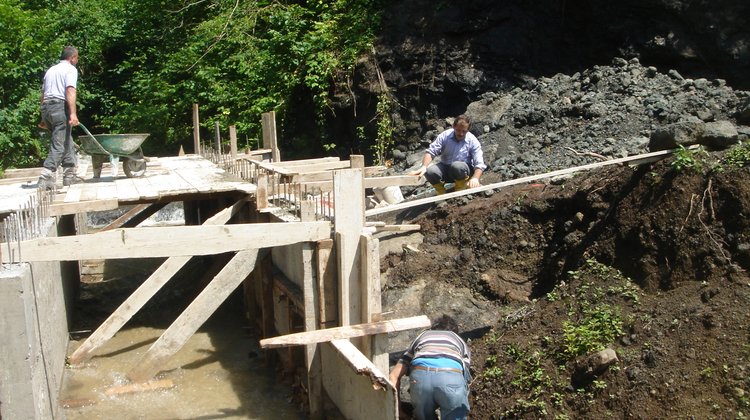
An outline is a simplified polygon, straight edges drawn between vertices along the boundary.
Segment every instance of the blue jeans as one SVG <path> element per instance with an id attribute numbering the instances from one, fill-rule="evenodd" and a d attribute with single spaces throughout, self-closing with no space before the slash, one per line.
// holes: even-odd
<path id="1" fill-rule="evenodd" d="M 41 106 L 41 114 L 42 120 L 46 125 L 51 135 L 51 141 L 48 155 L 42 166 L 52 172 L 56 172 L 58 166 L 61 165 L 65 168 L 72 168 L 76 166 L 76 156 L 75 148 L 72 136 L 72 128 L 68 123 L 69 120 L 65 101 L 61 100 L 45 100 Z"/>
<path id="2" fill-rule="evenodd" d="M 463 180 L 469 177 L 471 170 L 468 164 L 462 161 L 456 161 L 449 165 L 441 162 L 428 167 L 424 175 L 425 179 L 431 184 L 438 184 L 442 182 L 453 182 L 457 180 Z"/>
<path id="3" fill-rule="evenodd" d="M 453 420 L 466 419 L 469 413 L 468 386 L 462 373 L 446 371 L 431 371 L 411 369 L 409 374 L 410 378 L 410 386 L 409 390 L 414 410 L 414 417 L 419 420 L 437 420 L 435 410 L 439 407 L 441 420 Z"/>

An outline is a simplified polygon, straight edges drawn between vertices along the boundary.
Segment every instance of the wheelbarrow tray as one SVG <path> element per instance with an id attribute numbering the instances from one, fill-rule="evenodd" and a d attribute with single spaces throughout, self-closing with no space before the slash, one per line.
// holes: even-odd
<path id="1" fill-rule="evenodd" d="M 90 155 L 111 155 L 125 157 L 132 155 L 137 152 L 149 134 L 98 134 L 93 135 L 94 139 L 87 135 L 79 136 L 83 151 Z"/>

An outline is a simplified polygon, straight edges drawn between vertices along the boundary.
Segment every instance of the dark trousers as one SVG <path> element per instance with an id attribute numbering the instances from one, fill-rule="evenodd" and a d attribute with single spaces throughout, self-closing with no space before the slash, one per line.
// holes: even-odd
<path id="1" fill-rule="evenodd" d="M 469 177 L 471 170 L 468 164 L 462 161 L 456 161 L 449 165 L 441 162 L 428 167 L 424 175 L 427 181 L 431 184 L 438 184 L 442 182 L 454 182 L 457 180 L 464 180 Z"/>
<path id="2" fill-rule="evenodd" d="M 45 100 L 41 106 L 41 117 L 51 135 L 51 140 L 48 155 L 44 162 L 43 167 L 52 172 L 56 171 L 58 166 L 61 165 L 65 168 L 74 168 L 76 165 L 76 158 L 75 147 L 72 136 L 72 127 L 68 124 L 69 118 L 65 101 L 61 100 Z"/>

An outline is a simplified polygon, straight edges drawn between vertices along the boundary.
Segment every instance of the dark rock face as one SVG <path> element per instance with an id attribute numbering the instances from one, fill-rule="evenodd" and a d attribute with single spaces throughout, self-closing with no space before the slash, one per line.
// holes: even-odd
<path id="1" fill-rule="evenodd" d="M 736 89 L 750 89 L 750 30 L 746 24 L 750 11 L 750 2 L 742 0 L 721 0 L 714 2 L 633 0 L 620 2 L 590 1 L 573 2 L 544 0 L 535 2 L 522 1 L 469 0 L 458 2 L 426 0 L 392 1 L 384 17 L 382 34 L 375 44 L 375 55 L 363 60 L 356 69 L 352 91 L 338 96 L 354 96 L 358 99 L 335 101 L 337 123 L 333 139 L 356 139 L 353 127 L 364 126 L 372 139 L 371 123 L 379 90 L 377 68 L 398 104 L 394 112 L 396 142 L 401 152 L 421 150 L 423 142 L 432 139 L 437 131 L 447 125 L 444 119 L 465 112 L 471 102 L 499 100 L 486 95 L 493 93 L 504 97 L 516 89 L 537 90 L 542 78 L 589 73 L 586 82 L 594 84 L 607 75 L 595 70 L 597 66 L 612 64 L 616 58 L 638 59 L 647 77 L 665 73 L 678 84 L 695 81 L 694 87 L 700 91 L 704 85 L 725 84 Z M 542 106 L 515 117 L 514 126 L 544 125 L 551 117 Z M 572 116 L 588 119 L 600 117 L 610 110 L 591 104 L 571 103 L 567 112 Z M 635 89 L 640 75 L 621 72 L 607 84 L 617 83 L 624 94 Z M 667 95 L 648 105 L 655 116 L 674 112 Z M 500 122 L 496 112 L 473 131 L 490 135 Z M 708 121 L 715 119 L 715 108 L 706 107 L 694 113 L 699 120 Z M 348 144 L 348 152 L 367 153 L 366 144 Z M 342 118 L 352 120 L 345 124 L 339 123 Z M 501 138 L 497 147 L 504 148 Z"/>

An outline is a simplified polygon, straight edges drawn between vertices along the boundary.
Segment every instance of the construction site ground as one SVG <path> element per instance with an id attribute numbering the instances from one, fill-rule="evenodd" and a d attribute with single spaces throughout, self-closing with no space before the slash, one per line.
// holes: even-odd
<path id="1" fill-rule="evenodd" d="M 519 185 L 469 199 L 462 197 L 436 205 L 416 216 L 414 211 L 398 216 L 422 225 L 423 244 L 383 258 L 384 309 L 399 317 L 421 312 L 433 317 L 445 313 L 456 317 L 473 353 L 471 397 L 473 419 L 528 418 L 745 418 L 750 414 L 750 281 L 750 241 L 747 216 L 750 211 L 750 173 L 747 168 L 718 170 L 721 153 L 702 154 L 697 168 L 675 169 L 674 158 L 637 167 L 620 166 L 584 173 L 547 183 Z M 597 374 L 585 373 L 584 357 L 605 348 L 615 350 L 618 361 Z M 410 341 L 412 331 L 392 339 L 392 358 Z M 403 411 L 409 413 L 408 393 L 402 388 Z"/>

